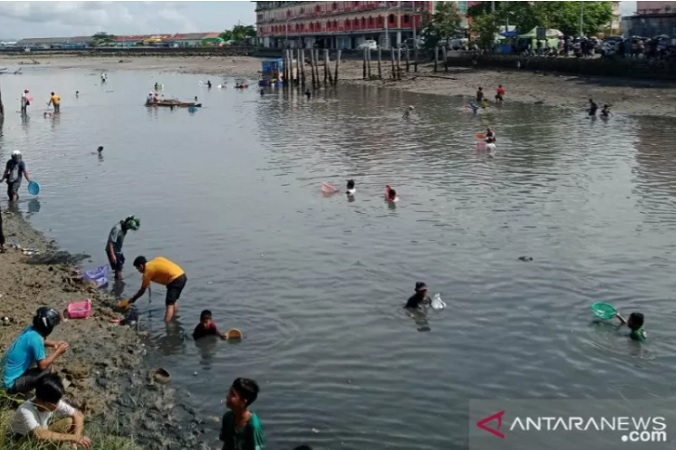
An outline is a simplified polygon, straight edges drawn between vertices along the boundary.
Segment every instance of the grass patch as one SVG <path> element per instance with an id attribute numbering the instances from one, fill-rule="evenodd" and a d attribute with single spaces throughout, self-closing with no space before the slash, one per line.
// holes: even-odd
<path id="1" fill-rule="evenodd" d="M 92 450 L 143 450 L 139 445 L 135 444 L 133 440 L 127 437 L 120 437 L 104 431 L 103 428 L 95 423 L 85 423 L 85 434 L 90 437 L 93 443 Z M 13 445 L 9 437 L 10 433 L 9 428 L 9 423 L 15 408 L 10 407 L 6 401 L 1 401 L 0 408 L 0 449 L 15 450 L 35 450 L 54 449 L 55 447 L 34 441 L 26 443 L 20 446 Z M 68 448 L 67 444 L 62 444 L 62 446 L 57 448 Z"/>

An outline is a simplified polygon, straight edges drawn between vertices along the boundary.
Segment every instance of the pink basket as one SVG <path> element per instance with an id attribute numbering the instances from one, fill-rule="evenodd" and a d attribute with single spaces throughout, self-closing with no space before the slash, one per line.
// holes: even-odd
<path id="1" fill-rule="evenodd" d="M 69 319 L 77 319 L 86 318 L 90 316 L 91 312 L 91 301 L 92 300 L 88 299 L 83 301 L 77 302 L 73 302 L 69 303 L 67 309 Z"/>

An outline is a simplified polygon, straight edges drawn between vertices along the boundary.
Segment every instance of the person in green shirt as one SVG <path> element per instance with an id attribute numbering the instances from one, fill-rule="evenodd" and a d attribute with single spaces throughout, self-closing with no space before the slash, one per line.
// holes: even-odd
<path id="1" fill-rule="evenodd" d="M 256 400 L 259 392 L 259 386 L 254 380 L 246 378 L 236 378 L 230 388 L 226 397 L 226 405 L 229 410 L 224 414 L 219 438 L 223 443 L 222 450 L 264 450 L 264 439 L 261 425 L 257 415 L 249 410 L 250 405 Z"/>
<path id="2" fill-rule="evenodd" d="M 641 342 L 645 341 L 647 335 L 643 328 L 644 322 L 644 316 L 642 313 L 636 312 L 631 313 L 627 320 L 618 313 L 617 311 L 616 316 L 620 321 L 622 325 L 627 325 L 630 330 L 631 330 L 629 336 L 632 339 Z"/>

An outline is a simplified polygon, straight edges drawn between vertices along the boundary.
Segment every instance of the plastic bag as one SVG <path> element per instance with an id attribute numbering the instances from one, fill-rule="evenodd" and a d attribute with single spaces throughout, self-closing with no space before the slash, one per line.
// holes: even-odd
<path id="1" fill-rule="evenodd" d="M 431 304 L 431 308 L 435 310 L 442 310 L 446 308 L 446 304 L 445 303 L 441 298 L 439 293 L 437 293 L 433 298 Z"/>

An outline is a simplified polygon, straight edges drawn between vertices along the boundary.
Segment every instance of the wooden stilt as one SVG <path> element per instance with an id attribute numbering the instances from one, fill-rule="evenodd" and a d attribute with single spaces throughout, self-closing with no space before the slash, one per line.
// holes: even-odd
<path id="1" fill-rule="evenodd" d="M 340 48 L 337 52 L 335 70 L 333 83 L 336 87 L 338 83 L 339 73 L 339 68 L 341 57 L 341 52 Z"/>
<path id="2" fill-rule="evenodd" d="M 331 72 L 330 61 L 330 54 L 328 49 L 326 49 L 325 52 L 325 64 L 326 70 L 328 77 L 328 86 L 333 86 L 333 77 Z"/>
<path id="3" fill-rule="evenodd" d="M 366 48 L 364 48 L 363 51 L 363 79 L 366 80 L 367 78 L 366 57 L 367 59 L 366 52 Z"/>
<path id="4" fill-rule="evenodd" d="M 310 70 L 312 89 L 316 89 L 316 84 L 314 66 L 314 53 L 313 49 L 309 49 L 310 53 L 310 59 L 309 57 L 310 65 Z"/>
<path id="5" fill-rule="evenodd" d="M 390 48 L 391 62 L 391 71 L 392 79 L 396 80 L 396 76 L 395 59 L 394 51 L 391 49 Z"/>
<path id="6" fill-rule="evenodd" d="M 414 72 L 417 72 L 418 70 L 418 45 L 416 41 L 414 44 Z"/>
<path id="7" fill-rule="evenodd" d="M 434 72 L 437 72 L 438 67 L 439 51 L 439 47 L 437 46 L 435 47 L 434 62 Z"/>
<path id="8" fill-rule="evenodd" d="M 295 85 L 298 86 L 300 85 L 300 76 L 301 70 L 300 68 L 302 63 L 301 58 L 301 51 L 299 48 L 296 52 L 296 68 L 295 81 Z"/>
<path id="9" fill-rule="evenodd" d="M 397 73 L 397 79 L 400 80 L 401 78 L 401 48 L 397 48 L 397 59 L 396 63 Z"/>
<path id="10" fill-rule="evenodd" d="M 405 51 L 406 59 L 406 72 L 408 73 L 410 70 L 410 51 L 407 46 Z"/>
<path id="11" fill-rule="evenodd" d="M 319 49 L 315 49 L 315 65 L 317 84 L 317 88 L 320 88 L 320 84 L 319 67 Z"/>
<path id="12" fill-rule="evenodd" d="M 305 50 L 301 48 L 300 53 L 300 59 L 301 59 L 300 63 L 300 67 L 301 85 L 304 90 L 306 85 L 305 66 Z"/>
<path id="13" fill-rule="evenodd" d="M 381 47 L 378 47 L 377 52 L 377 59 L 378 57 L 377 65 L 378 75 L 378 79 L 382 79 L 382 51 Z"/>

